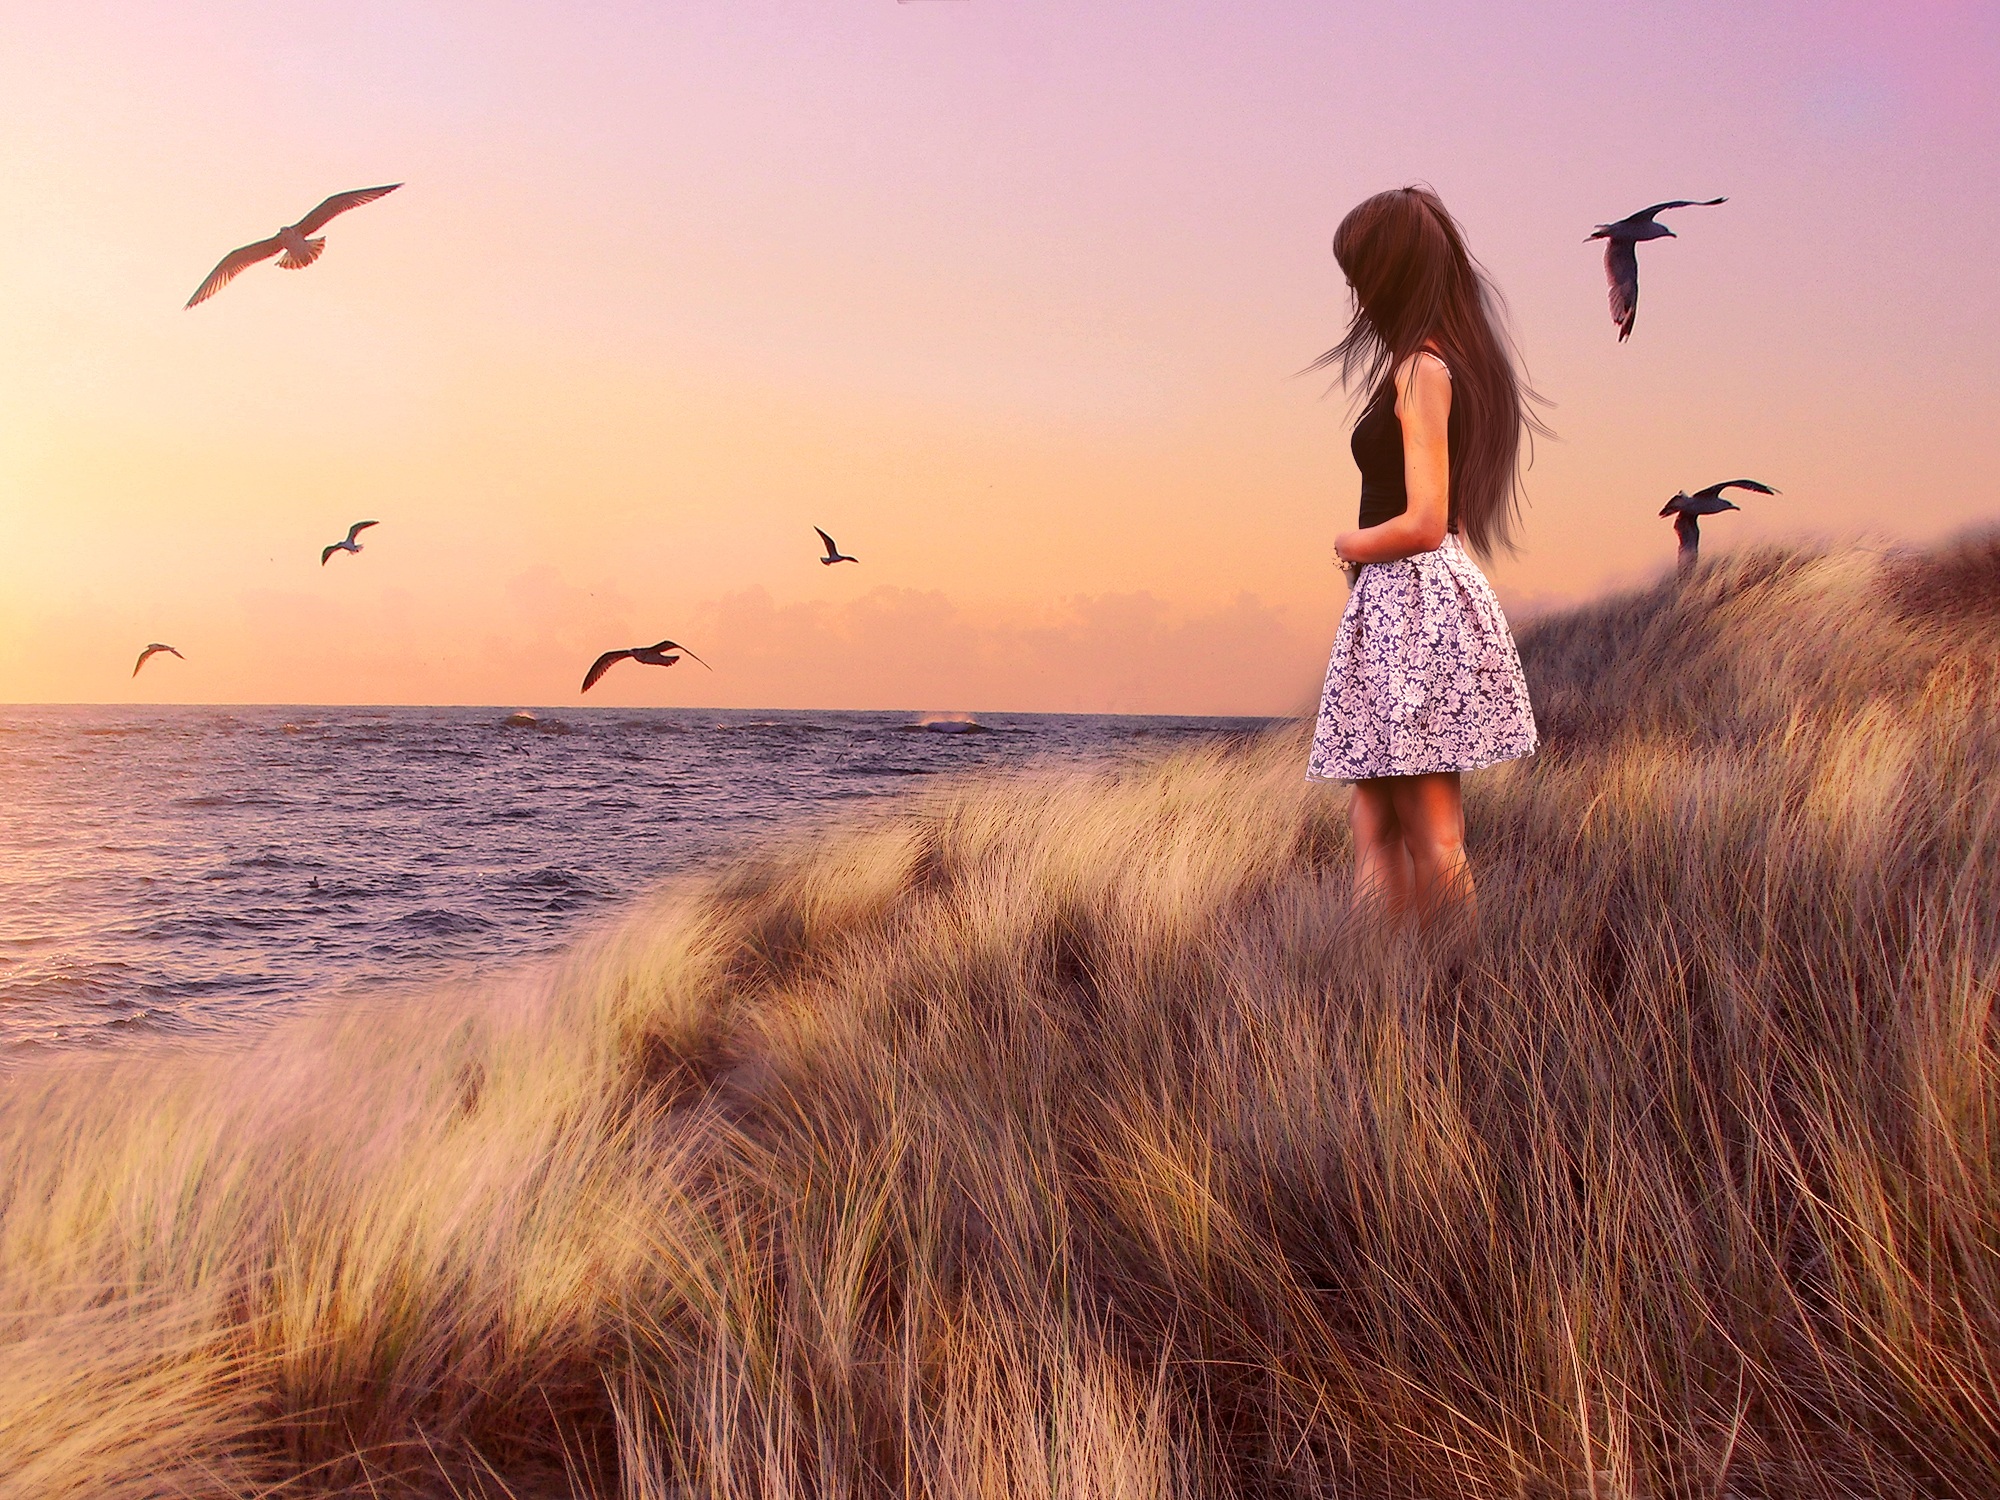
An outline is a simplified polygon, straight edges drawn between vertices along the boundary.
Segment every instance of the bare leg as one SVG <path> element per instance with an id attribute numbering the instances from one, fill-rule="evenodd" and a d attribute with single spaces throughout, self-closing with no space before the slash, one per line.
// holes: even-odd
<path id="1" fill-rule="evenodd" d="M 1460 913 L 1469 921 L 1476 920 L 1476 902 L 1471 874 L 1464 850 L 1463 813 L 1459 773 L 1443 772 L 1389 779 L 1385 785 L 1413 867 L 1414 898 L 1420 922 L 1427 928 L 1443 913 Z"/>
<path id="2" fill-rule="evenodd" d="M 1378 903 L 1391 918 L 1399 918 L 1410 907 L 1413 891 L 1413 871 L 1391 790 L 1392 778 L 1356 781 L 1349 813 L 1355 860 L 1353 893 L 1356 906 Z"/>

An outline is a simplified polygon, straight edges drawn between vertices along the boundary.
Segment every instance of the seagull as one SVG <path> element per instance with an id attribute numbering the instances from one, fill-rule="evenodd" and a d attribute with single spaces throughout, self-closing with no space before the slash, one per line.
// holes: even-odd
<path id="1" fill-rule="evenodd" d="M 1767 495 L 1776 495 L 1778 491 L 1755 480 L 1737 479 L 1713 484 L 1694 493 L 1679 492 L 1661 509 L 1660 516 L 1674 515 L 1674 525 L 1679 541 L 1678 568 L 1683 574 L 1695 565 L 1699 543 L 1698 517 L 1741 508 L 1721 495 L 1722 490 L 1740 488 Z"/>
<path id="2" fill-rule="evenodd" d="M 662 640 L 653 645 L 605 652 L 596 659 L 585 676 L 579 692 L 586 692 L 618 661 L 629 658 L 646 665 L 670 667 L 679 662 L 680 656 L 671 653 L 683 653 L 712 670 L 707 663 L 683 646 L 670 640 Z"/>
<path id="3" fill-rule="evenodd" d="M 350 527 L 345 540 L 326 546 L 322 551 L 322 567 L 337 550 L 356 554 L 364 548 L 356 539 L 362 530 L 379 524 L 376 520 L 354 522 Z"/>
<path id="4" fill-rule="evenodd" d="M 1620 329 L 1619 341 L 1624 342 L 1633 330 L 1638 300 L 1638 269 L 1636 246 L 1637 241 L 1676 236 L 1669 228 L 1655 222 L 1653 216 L 1662 211 L 1689 206 L 1715 206 L 1727 201 L 1726 196 L 1710 200 L 1674 200 L 1657 204 L 1612 223 L 1598 225 L 1584 243 L 1601 238 L 1606 240 L 1605 265 L 1611 314 Z"/>
<path id="5" fill-rule="evenodd" d="M 283 227 L 272 237 L 236 249 L 222 259 L 184 306 L 190 309 L 211 297 L 248 266 L 277 255 L 280 268 L 299 269 L 312 264 L 323 253 L 324 238 L 308 238 L 340 213 L 379 199 L 402 185 L 398 183 L 336 194 L 327 198 L 296 224 Z"/>
<path id="6" fill-rule="evenodd" d="M 816 532 L 826 547 L 826 555 L 819 560 L 825 565 L 831 565 L 841 562 L 858 562 L 857 558 L 840 553 L 833 539 L 824 531 L 815 527 Z"/>
<path id="7" fill-rule="evenodd" d="M 154 655 L 164 652 L 175 656 L 180 659 L 185 659 L 179 651 L 170 645 L 159 643 L 149 643 L 138 656 L 132 675 L 136 677 L 141 669 Z"/>

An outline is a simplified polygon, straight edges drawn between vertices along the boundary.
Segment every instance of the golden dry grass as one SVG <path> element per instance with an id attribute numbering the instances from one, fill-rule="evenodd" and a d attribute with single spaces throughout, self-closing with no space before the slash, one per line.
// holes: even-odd
<path id="1" fill-rule="evenodd" d="M 1479 948 L 1376 939 L 1349 921 L 1342 794 L 1303 782 L 1300 732 L 1123 769 L 960 787 L 675 889 L 543 983 L 295 1023 L 238 1052 L 70 1058 L 10 1075 L 0 1096 L 0 1493 L 10 1497 L 390 1495 L 1147 1500 L 1152 1496 L 1967 1496 L 2000 1491 L 2000 1100 L 2000 544 L 1923 557 L 1765 551 L 1523 632 L 1546 751 L 1471 779 L 1468 800 L 1485 923 Z"/>

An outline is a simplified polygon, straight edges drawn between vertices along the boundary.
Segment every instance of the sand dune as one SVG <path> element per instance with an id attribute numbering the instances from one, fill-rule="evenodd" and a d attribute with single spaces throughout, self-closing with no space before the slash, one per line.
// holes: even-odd
<path id="1" fill-rule="evenodd" d="M 544 983 L 299 1023 L 228 1053 L 145 1051 L 37 1065 L 0 1090 L 0 1495 L 50 1497 L 356 1493 L 802 1497 L 1955 1495 L 2000 1489 L 2000 1071 L 1993 1017 L 2000 942 L 2000 543 L 1911 558 L 1849 550 L 1742 552 L 1671 586 L 1540 621 L 1522 639 L 1547 744 L 1541 757 L 1473 777 L 1467 798 L 1485 922 L 1478 952 L 1372 939 L 1349 924 L 1340 796 L 1304 783 L 1302 731 L 1100 773 L 957 787 L 668 892 Z"/>

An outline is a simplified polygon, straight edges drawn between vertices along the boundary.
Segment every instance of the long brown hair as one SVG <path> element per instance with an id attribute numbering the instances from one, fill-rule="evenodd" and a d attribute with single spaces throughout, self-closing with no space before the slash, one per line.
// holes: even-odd
<path id="1" fill-rule="evenodd" d="M 1462 231 L 1432 189 L 1414 185 L 1377 194 L 1351 210 L 1338 227 L 1332 249 L 1354 292 L 1355 315 L 1343 339 L 1307 368 L 1338 367 L 1342 384 L 1374 393 L 1428 342 L 1439 347 L 1452 375 L 1452 404 L 1460 422 L 1449 456 L 1449 479 L 1454 511 L 1467 544 L 1482 557 L 1515 549 L 1520 516 L 1523 433 L 1553 436 L 1532 408 L 1546 403 L 1527 385 L 1506 327 L 1504 302 L 1489 276 L 1467 250 Z"/>

